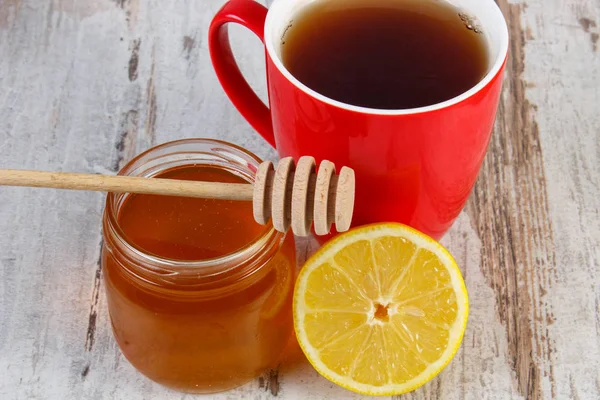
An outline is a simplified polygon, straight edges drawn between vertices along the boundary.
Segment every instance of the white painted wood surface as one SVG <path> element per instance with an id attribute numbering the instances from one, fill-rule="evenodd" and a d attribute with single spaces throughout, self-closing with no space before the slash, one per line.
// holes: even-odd
<path id="1" fill-rule="evenodd" d="M 443 241 L 462 266 L 470 294 L 471 314 L 463 345 L 453 362 L 433 381 L 403 399 L 514 399 L 525 398 L 600 399 L 600 83 L 600 2 L 593 0 L 525 0 L 519 4 L 498 0 L 512 28 L 511 57 L 494 137 L 475 190 L 467 207 Z M 208 55 L 206 33 L 211 18 L 224 0 L 0 0 L 0 167 L 112 173 L 135 154 L 155 144 L 179 138 L 216 137 L 242 145 L 267 160 L 277 156 L 232 107 L 215 78 Z M 103 194 L 20 188 L 0 188 L 0 399 L 173 399 L 194 398 L 159 387 L 136 372 L 120 354 L 110 331 L 99 263 Z M 349 399 L 358 397 L 327 382 L 308 365 L 296 347 L 279 368 L 237 390 L 205 398 Z M 241 28 L 233 30 L 234 50 L 253 85 L 265 99 L 264 60 L 259 40 Z M 299 262 L 315 249 L 314 241 L 299 242 Z"/>

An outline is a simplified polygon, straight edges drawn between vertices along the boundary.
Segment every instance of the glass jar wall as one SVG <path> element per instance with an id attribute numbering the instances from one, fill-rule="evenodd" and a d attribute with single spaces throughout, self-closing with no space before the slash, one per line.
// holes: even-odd
<path id="1" fill-rule="evenodd" d="M 180 391 L 206 393 L 230 389 L 247 382 L 278 362 L 292 332 L 292 296 L 295 274 L 295 249 L 292 235 L 279 233 L 271 225 L 261 226 L 253 220 L 251 202 L 173 197 L 168 196 L 108 194 L 103 222 L 104 240 L 102 264 L 110 317 L 115 337 L 123 354 L 138 370 L 156 382 Z M 235 145 L 207 139 L 192 139 L 168 143 L 143 153 L 122 169 L 120 175 L 241 183 L 252 183 L 260 159 Z"/>

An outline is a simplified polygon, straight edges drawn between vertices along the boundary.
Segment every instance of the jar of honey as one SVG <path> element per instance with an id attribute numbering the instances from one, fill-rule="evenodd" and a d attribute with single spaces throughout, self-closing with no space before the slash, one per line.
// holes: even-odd
<path id="1" fill-rule="evenodd" d="M 149 195 L 110 193 L 107 198 L 103 222 L 104 241 L 102 263 L 109 312 L 115 338 L 123 354 L 136 369 L 158 383 L 183 392 L 207 393 L 225 390 L 241 385 L 259 375 L 266 369 L 276 365 L 291 335 L 292 329 L 292 295 L 295 276 L 295 248 L 292 234 L 278 233 L 271 224 L 259 225 L 254 221 L 251 202 Z M 140 155 L 119 171 L 121 175 L 238 183 L 252 183 L 260 161 L 256 156 L 232 144 L 209 139 L 190 139 L 163 144 Z"/>

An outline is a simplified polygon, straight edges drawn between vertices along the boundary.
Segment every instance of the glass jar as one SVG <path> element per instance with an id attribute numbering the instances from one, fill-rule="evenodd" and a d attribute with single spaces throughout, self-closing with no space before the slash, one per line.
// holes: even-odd
<path id="1" fill-rule="evenodd" d="M 135 368 L 154 381 L 177 390 L 195 393 L 207 393 L 225 390 L 244 384 L 278 362 L 292 332 L 292 295 L 295 276 L 295 250 L 293 236 L 275 231 L 271 224 L 260 226 L 253 221 L 250 202 L 243 204 L 222 200 L 194 199 L 200 203 L 186 203 L 183 198 L 110 193 L 107 198 L 103 222 L 104 244 L 102 254 L 102 264 L 109 312 L 115 338 L 123 354 Z M 194 175 L 184 174 L 195 171 L 232 182 L 252 182 L 260 161 L 256 156 L 232 144 L 208 139 L 191 139 L 167 143 L 151 149 L 135 158 L 120 171 L 119 175 L 192 179 Z"/>

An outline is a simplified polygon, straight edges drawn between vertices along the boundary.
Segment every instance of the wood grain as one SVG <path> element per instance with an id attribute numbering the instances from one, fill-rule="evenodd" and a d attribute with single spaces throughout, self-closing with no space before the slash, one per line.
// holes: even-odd
<path id="1" fill-rule="evenodd" d="M 550 395 L 555 396 L 555 381 L 552 354 L 554 343 L 548 336 L 548 325 L 554 322 L 553 308 L 544 298 L 549 286 L 555 282 L 557 274 L 553 232 L 549 214 L 545 172 L 538 126 L 534 118 L 532 106 L 526 97 L 526 83 L 523 76 L 525 65 L 525 31 L 521 24 L 522 6 L 500 1 L 499 4 L 509 24 L 511 43 L 503 96 L 498 112 L 496 130 L 467 211 L 482 242 L 482 269 L 487 280 L 495 292 L 498 316 L 506 329 L 509 361 L 514 371 L 518 392 L 526 398 L 542 398 L 543 388 L 542 378 L 550 385 Z"/>
<path id="2" fill-rule="evenodd" d="M 498 0 L 511 28 L 511 55 L 495 132 L 477 184 L 467 208 L 443 240 L 461 266 L 470 296 L 471 312 L 462 347 L 450 365 L 433 381 L 400 399 L 600 399 L 600 202 L 600 113 L 600 57 L 598 49 L 600 6 L 596 0 Z M 191 1 L 125 0 L 72 1 L 66 0 L 0 0 L 0 168 L 19 168 L 113 174 L 132 157 L 152 145 L 179 138 L 212 137 L 236 143 L 267 160 L 275 160 L 275 154 L 234 109 L 216 80 L 208 55 L 206 30 L 222 0 Z M 104 399 L 193 398 L 161 388 L 136 372 L 120 353 L 110 331 L 99 259 L 103 194 L 0 187 L 0 399 Z M 241 388 L 206 398 L 223 399 L 353 399 L 362 398 L 325 381 L 311 368 L 293 340 L 280 366 Z M 241 28 L 232 27 L 233 50 L 252 87 L 265 99 L 264 58 L 260 42 Z M 297 241 L 299 264 L 318 247 L 312 238 Z"/>

